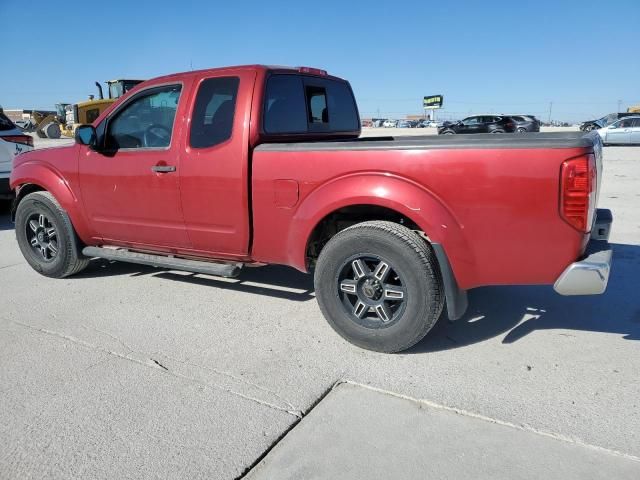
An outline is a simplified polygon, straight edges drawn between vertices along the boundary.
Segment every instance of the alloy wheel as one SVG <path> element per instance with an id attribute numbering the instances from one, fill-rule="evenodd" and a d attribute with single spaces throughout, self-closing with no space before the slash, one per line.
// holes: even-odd
<path id="1" fill-rule="evenodd" d="M 362 326 L 369 328 L 385 328 L 393 324 L 403 315 L 407 300 L 407 290 L 397 269 L 389 262 L 384 259 L 371 255 L 353 257 L 347 260 L 341 268 L 337 281 L 338 294 L 345 312 L 353 321 Z"/>

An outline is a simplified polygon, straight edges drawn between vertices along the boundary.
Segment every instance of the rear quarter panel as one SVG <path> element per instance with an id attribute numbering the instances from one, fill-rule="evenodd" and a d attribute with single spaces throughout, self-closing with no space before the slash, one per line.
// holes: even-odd
<path id="1" fill-rule="evenodd" d="M 302 270 L 307 268 L 305 254 L 308 238 L 313 229 L 326 215 L 343 206 L 369 204 L 391 208 L 413 220 L 433 241 L 441 244 L 448 256 L 460 287 L 466 289 L 484 285 L 517 284 L 550 284 L 583 251 L 587 238 L 565 223 L 559 216 L 559 180 L 561 164 L 564 160 L 586 153 L 583 148 L 547 149 L 497 149 L 427 149 L 405 150 L 255 151 L 253 158 L 253 204 L 254 226 L 253 258 L 257 261 L 288 264 Z M 282 202 L 282 185 L 297 185 L 297 201 Z"/>

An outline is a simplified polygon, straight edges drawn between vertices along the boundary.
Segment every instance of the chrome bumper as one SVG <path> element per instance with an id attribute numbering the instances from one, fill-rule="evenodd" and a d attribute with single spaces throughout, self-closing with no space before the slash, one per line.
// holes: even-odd
<path id="1" fill-rule="evenodd" d="M 592 229 L 591 239 L 585 252 L 583 259 L 568 266 L 555 282 L 553 290 L 562 295 L 589 295 L 602 294 L 606 289 L 610 273 L 612 257 L 612 251 L 608 241 L 612 220 L 612 216 L 610 210 L 598 209 L 595 223 Z"/>

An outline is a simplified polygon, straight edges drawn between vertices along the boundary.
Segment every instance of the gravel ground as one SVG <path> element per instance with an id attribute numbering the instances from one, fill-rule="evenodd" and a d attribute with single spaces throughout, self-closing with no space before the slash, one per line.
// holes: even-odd
<path id="1" fill-rule="evenodd" d="M 600 206 L 613 209 L 614 267 L 606 295 L 582 298 L 557 297 L 550 287 L 488 287 L 471 291 L 469 312 L 457 323 L 441 321 L 424 341 L 405 354 L 385 355 L 361 350 L 341 340 L 325 322 L 315 303 L 311 278 L 283 266 L 245 270 L 239 279 L 229 280 L 95 260 L 80 276 L 56 281 L 37 275 L 24 261 L 18 249 L 6 207 L 0 215 L 0 277 L 3 305 L 0 315 L 0 478 L 237 478 L 337 381 L 345 379 L 425 400 L 640 458 L 640 352 L 640 302 L 637 291 L 640 280 L 640 147 L 606 147 Z M 63 141 L 44 141 L 37 146 L 60 145 Z"/>

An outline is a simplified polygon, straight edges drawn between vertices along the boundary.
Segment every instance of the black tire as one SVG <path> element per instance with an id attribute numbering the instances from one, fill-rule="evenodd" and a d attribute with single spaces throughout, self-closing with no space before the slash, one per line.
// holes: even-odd
<path id="1" fill-rule="evenodd" d="M 496 129 L 491 132 L 493 134 L 500 134 L 504 133 L 504 130 L 498 129 Z"/>
<path id="2" fill-rule="evenodd" d="M 517 133 L 525 133 L 527 132 L 526 128 L 523 128 L 521 127 L 517 129 Z"/>
<path id="3" fill-rule="evenodd" d="M 55 278 L 62 278 L 79 273 L 89 264 L 90 259 L 82 255 L 79 241 L 68 216 L 50 192 L 39 191 L 30 194 L 20 201 L 16 213 L 15 231 L 18 244 L 23 255 L 32 268 L 44 276 Z"/>
<path id="4" fill-rule="evenodd" d="M 446 130 L 440 133 L 442 135 L 451 135 L 455 134 L 455 132 L 451 130 Z"/>
<path id="5" fill-rule="evenodd" d="M 324 247 L 317 261 L 314 280 L 316 296 L 322 313 L 335 331 L 348 341 L 362 348 L 387 353 L 399 352 L 412 346 L 422 339 L 434 325 L 440 316 L 444 305 L 444 295 L 440 271 L 432 248 L 419 234 L 403 226 L 387 221 L 372 221 L 357 224 L 339 232 Z M 363 277 L 349 272 L 363 271 Z M 346 293 L 346 287 L 354 291 Z M 384 270 L 383 263 L 387 265 L 388 270 Z"/>

